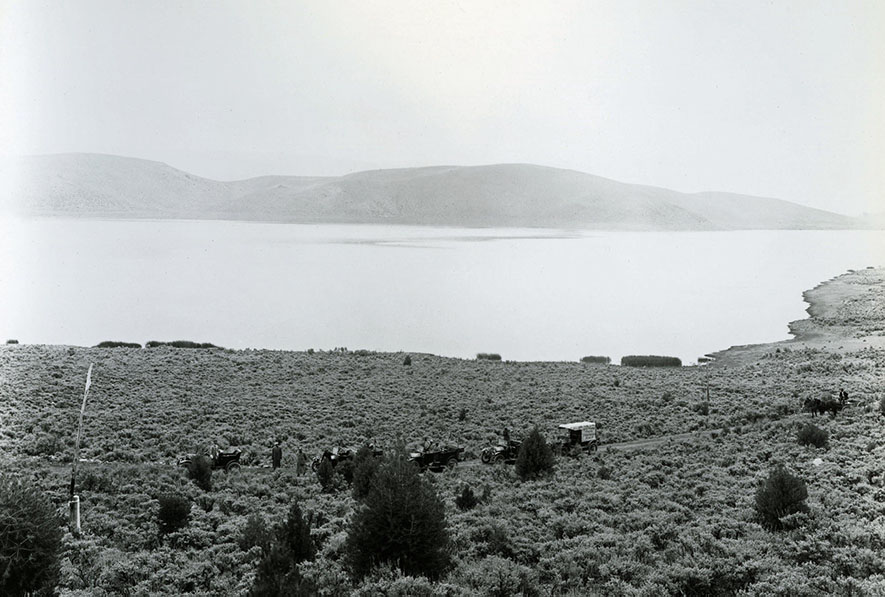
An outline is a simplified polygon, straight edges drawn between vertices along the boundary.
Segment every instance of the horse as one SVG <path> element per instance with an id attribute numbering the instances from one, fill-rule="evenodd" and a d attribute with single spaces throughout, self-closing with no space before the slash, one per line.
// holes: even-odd
<path id="1" fill-rule="evenodd" d="M 823 399 L 817 398 L 806 398 L 803 403 L 803 410 L 810 411 L 812 416 L 813 417 L 819 414 L 823 415 L 829 411 L 833 417 L 844 408 L 845 404 L 841 401 L 834 400 L 828 397 Z"/>

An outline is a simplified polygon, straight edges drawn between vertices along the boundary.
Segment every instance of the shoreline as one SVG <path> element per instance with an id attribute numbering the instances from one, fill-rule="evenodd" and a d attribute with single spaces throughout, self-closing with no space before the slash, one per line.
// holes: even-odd
<path id="1" fill-rule="evenodd" d="M 866 348 L 885 348 L 885 267 L 869 267 L 862 269 L 852 269 L 820 283 L 813 288 L 802 292 L 803 299 L 808 305 L 806 311 L 809 317 L 787 323 L 791 338 L 775 342 L 734 346 L 704 355 L 715 359 L 706 366 L 744 364 L 758 359 L 764 353 L 779 349 L 788 349 L 792 350 L 810 348 L 842 354 Z M 870 316 L 862 320 L 855 315 L 858 309 Z"/>

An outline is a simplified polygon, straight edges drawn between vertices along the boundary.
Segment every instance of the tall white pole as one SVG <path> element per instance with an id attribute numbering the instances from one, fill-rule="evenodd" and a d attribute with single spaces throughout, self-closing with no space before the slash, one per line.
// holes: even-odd
<path id="1" fill-rule="evenodd" d="M 70 485 L 70 523 L 71 529 L 74 534 L 79 534 L 81 529 L 80 524 L 79 495 L 75 495 L 76 477 L 80 458 L 79 453 L 83 419 L 88 393 L 91 383 L 91 376 L 93 365 L 89 364 L 83 398 L 80 411 L 78 427 L 75 444 L 75 450 L 72 468 L 72 473 Z"/>

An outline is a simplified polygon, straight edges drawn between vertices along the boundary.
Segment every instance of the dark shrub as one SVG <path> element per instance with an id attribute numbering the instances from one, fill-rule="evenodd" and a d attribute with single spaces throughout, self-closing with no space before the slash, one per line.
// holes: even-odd
<path id="1" fill-rule="evenodd" d="M 797 434 L 797 440 L 800 445 L 810 445 L 819 448 L 827 447 L 828 441 L 828 432 L 811 423 L 808 423 L 801 426 Z"/>
<path id="2" fill-rule="evenodd" d="M 298 570 L 298 563 L 314 560 L 315 548 L 310 534 L 311 522 L 304 518 L 298 504 L 293 504 L 290 509 L 286 521 L 275 528 L 271 545 L 258 566 L 254 583 L 249 595 L 256 597 L 284 597 L 316 594 L 314 588 L 302 578 Z"/>
<path id="3" fill-rule="evenodd" d="M 807 491 L 806 484 L 799 478 L 791 474 L 780 465 L 772 471 L 769 476 L 758 488 L 755 497 L 755 509 L 761 524 L 769 530 L 779 530 L 786 527 L 783 518 L 790 515 L 808 510 L 805 501 L 807 497 Z"/>
<path id="4" fill-rule="evenodd" d="M 341 478 L 345 484 L 349 485 L 353 482 L 354 470 L 354 462 L 351 460 L 342 460 L 335 468 L 335 475 Z"/>
<path id="5" fill-rule="evenodd" d="M 0 475 L 0 595 L 53 595 L 59 579 L 59 555 L 63 533 L 60 520 L 55 507 L 35 486 Z"/>
<path id="6" fill-rule="evenodd" d="M 681 359 L 675 357 L 647 355 L 642 356 L 638 355 L 629 355 L 621 358 L 621 365 L 625 366 L 642 367 L 646 366 L 651 367 L 682 367 Z"/>
<path id="7" fill-rule="evenodd" d="M 176 348 L 210 349 L 219 347 L 210 343 L 200 343 L 184 340 L 178 340 L 170 342 L 152 341 L 147 342 L 145 345 L 146 348 L 153 348 L 165 346 L 170 346 Z"/>
<path id="8" fill-rule="evenodd" d="M 472 490 L 469 486 L 465 486 L 459 496 L 455 498 L 455 503 L 459 510 L 465 511 L 473 509 L 479 502 L 479 501 Z"/>
<path id="9" fill-rule="evenodd" d="M 12 345 L 19 344 L 19 341 L 16 339 L 8 339 L 6 342 L 7 345 Z"/>
<path id="10" fill-rule="evenodd" d="M 704 402 L 696 403 L 693 407 L 695 412 L 703 416 L 709 416 L 709 402 L 703 401 Z"/>
<path id="11" fill-rule="evenodd" d="M 885 396 L 883 396 L 879 401 L 879 411 L 881 415 L 885 415 Z"/>
<path id="12" fill-rule="evenodd" d="M 268 552 L 271 542 L 272 536 L 263 519 L 258 514 L 251 514 L 248 519 L 238 540 L 238 544 L 241 550 L 245 552 L 256 546 L 260 547 L 264 553 Z"/>
<path id="13" fill-rule="evenodd" d="M 410 355 L 406 355 L 405 359 L 404 357 L 403 365 L 408 366 L 409 366 L 412 364 L 412 360 Z"/>
<path id="14" fill-rule="evenodd" d="M 520 447 L 515 464 L 516 473 L 524 481 L 539 478 L 553 471 L 554 459 L 551 449 L 537 427 L 534 427 Z"/>
<path id="15" fill-rule="evenodd" d="M 191 507 L 190 501 L 183 496 L 173 494 L 165 494 L 158 497 L 160 507 L 158 515 L 158 524 L 160 532 L 163 535 L 171 533 L 187 526 Z"/>
<path id="16" fill-rule="evenodd" d="M 367 446 L 363 446 L 357 452 L 354 458 L 353 481 L 352 489 L 354 498 L 358 500 L 364 499 L 368 494 L 377 471 L 380 465 L 379 459 L 374 456 L 372 449 Z"/>
<path id="17" fill-rule="evenodd" d="M 104 341 L 95 346 L 98 348 L 142 348 L 141 344 L 135 343 L 126 342 L 118 341 Z"/>
<path id="18" fill-rule="evenodd" d="M 198 487 L 206 491 L 210 491 L 212 487 L 211 479 L 212 477 L 212 461 L 208 457 L 201 455 L 196 455 L 189 463 L 187 469 L 189 478 L 195 481 Z"/>
<path id="19" fill-rule="evenodd" d="M 331 492 L 334 488 L 334 475 L 335 473 L 333 464 L 329 458 L 322 458 L 316 472 L 317 479 L 325 492 Z"/>
<path id="20" fill-rule="evenodd" d="M 612 472 L 610 468 L 604 465 L 599 467 L 597 471 L 597 477 L 604 480 L 609 480 L 612 476 Z"/>
<path id="21" fill-rule="evenodd" d="M 494 353 L 478 353 L 477 358 L 478 360 L 501 361 L 501 355 Z"/>
<path id="22" fill-rule="evenodd" d="M 459 411 L 458 416 L 458 420 L 459 422 L 463 422 L 465 421 L 467 417 L 468 411 L 466 408 L 462 407 Z"/>
<path id="23" fill-rule="evenodd" d="M 364 504 L 353 516 L 346 543 L 349 563 L 356 578 L 362 578 L 379 564 L 388 563 L 406 575 L 416 576 L 423 575 L 435 580 L 449 567 L 448 545 L 449 539 L 443 505 L 429 481 L 421 476 L 417 467 L 407 461 L 403 454 L 397 453 L 386 458 L 377 471 Z"/>
<path id="24" fill-rule="evenodd" d="M 612 358 L 605 356 L 584 356 L 581 360 L 582 363 L 591 364 L 610 364 Z"/>

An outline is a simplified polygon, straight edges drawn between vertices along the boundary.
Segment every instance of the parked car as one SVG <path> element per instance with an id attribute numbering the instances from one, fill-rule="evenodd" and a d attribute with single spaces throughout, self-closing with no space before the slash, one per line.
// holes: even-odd
<path id="1" fill-rule="evenodd" d="M 324 460 L 328 459 L 334 468 L 340 462 L 354 459 L 356 455 L 356 451 L 348 448 L 342 448 L 337 446 L 326 450 L 318 457 L 314 458 L 311 464 L 311 469 L 314 471 L 318 470 L 320 463 Z M 370 448 L 376 458 L 383 456 L 383 450 L 370 445 Z"/>
<path id="2" fill-rule="evenodd" d="M 409 460 L 419 466 L 422 471 L 429 470 L 437 472 L 447 469 L 453 469 L 458 463 L 464 450 L 464 447 L 444 447 L 439 449 L 411 452 L 409 455 Z"/>
<path id="3" fill-rule="evenodd" d="M 515 440 L 511 440 L 508 442 L 483 448 L 480 457 L 482 462 L 487 464 L 502 463 L 506 463 L 511 464 L 515 462 L 522 442 Z"/>
<path id="4" fill-rule="evenodd" d="M 203 455 L 211 462 L 213 470 L 220 470 L 233 471 L 240 468 L 240 459 L 242 452 L 237 448 L 231 448 L 219 452 L 217 457 L 214 459 L 207 455 Z M 194 458 L 199 454 L 192 453 L 185 456 L 178 461 L 178 466 L 185 467 L 189 467 Z"/>

